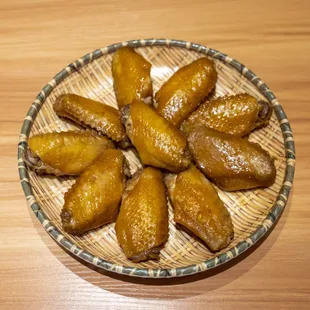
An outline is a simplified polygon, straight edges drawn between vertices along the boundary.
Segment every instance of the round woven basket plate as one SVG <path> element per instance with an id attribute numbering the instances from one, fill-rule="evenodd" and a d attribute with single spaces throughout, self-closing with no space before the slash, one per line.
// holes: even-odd
<path id="1" fill-rule="evenodd" d="M 283 211 L 291 188 L 294 174 L 295 158 L 294 142 L 289 122 L 281 106 L 274 95 L 264 82 L 242 64 L 222 53 L 210 48 L 188 42 L 162 39 L 148 39 L 144 40 L 136 40 L 115 44 L 95 51 L 75 61 L 58 73 L 41 91 L 30 107 L 22 127 L 18 148 L 18 166 L 21 183 L 28 203 L 34 213 L 50 236 L 71 253 L 96 266 L 112 272 L 140 277 L 156 278 L 185 276 L 216 267 L 232 259 L 248 249 L 270 230 L 272 226 Z M 113 87 L 111 71 L 111 63 L 113 52 L 125 44 L 134 47 L 152 64 L 152 74 L 154 92 L 179 68 L 201 57 L 208 56 L 215 61 L 218 74 L 218 79 L 214 96 L 246 92 L 258 98 L 269 100 L 274 110 L 269 126 L 251 133 L 249 139 L 258 143 L 274 157 L 277 172 L 275 184 L 268 188 L 227 193 L 218 189 L 219 195 L 231 213 L 234 226 L 234 238 L 227 248 L 218 253 L 212 253 L 196 238 L 176 228 L 173 219 L 173 209 L 169 204 L 169 238 L 160 255 L 160 260 L 140 263 L 134 263 L 126 258 L 117 241 L 113 223 L 92 231 L 81 236 L 73 236 L 64 232 L 61 225 L 60 216 L 64 194 L 73 183 L 75 178 L 47 176 L 38 176 L 28 169 L 22 158 L 27 145 L 28 137 L 35 134 L 74 129 L 78 128 L 71 123 L 65 122 L 56 116 L 52 108 L 57 96 L 63 93 L 75 93 L 117 107 Z M 129 159 L 133 173 L 140 164 L 133 152 L 126 150 L 125 155 Z"/>

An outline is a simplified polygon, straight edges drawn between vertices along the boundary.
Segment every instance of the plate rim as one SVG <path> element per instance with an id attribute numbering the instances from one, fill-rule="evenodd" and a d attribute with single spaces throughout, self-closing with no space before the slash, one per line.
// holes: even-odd
<path id="1" fill-rule="evenodd" d="M 186 41 L 171 39 L 162 39 L 151 38 L 126 41 L 110 45 L 87 54 L 71 63 L 54 76 L 42 89 L 33 102 L 23 122 L 18 144 L 18 168 L 20 181 L 28 204 L 48 234 L 61 246 L 76 256 L 89 263 L 107 271 L 125 275 L 146 278 L 165 278 L 186 276 L 194 274 L 217 267 L 235 258 L 247 250 L 255 244 L 273 227 L 283 211 L 288 199 L 294 178 L 296 156 L 293 135 L 290 124 L 282 107 L 273 93 L 263 81 L 250 70 L 241 63 L 225 54 L 203 45 Z M 220 60 L 221 62 L 234 68 L 264 94 L 271 104 L 276 114 L 283 136 L 286 156 L 286 162 L 285 175 L 280 190 L 271 210 L 262 222 L 257 228 L 247 239 L 240 242 L 223 253 L 217 255 L 198 264 L 194 264 L 175 268 L 140 268 L 127 266 L 116 264 L 87 252 L 67 239 L 52 223 L 45 215 L 34 195 L 30 182 L 27 167 L 23 159 L 23 155 L 27 146 L 27 140 L 33 123 L 41 107 L 49 95 L 55 87 L 74 72 L 78 72 L 81 67 L 100 57 L 115 51 L 123 46 L 130 46 L 136 48 L 150 46 L 155 46 L 178 47 L 203 53 L 207 56 Z"/>

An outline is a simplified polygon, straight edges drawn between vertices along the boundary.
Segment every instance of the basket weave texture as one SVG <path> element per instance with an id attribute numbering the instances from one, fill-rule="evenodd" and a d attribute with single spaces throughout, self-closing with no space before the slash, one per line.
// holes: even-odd
<path id="1" fill-rule="evenodd" d="M 18 165 L 21 182 L 28 203 L 48 233 L 60 244 L 75 255 L 99 267 L 118 273 L 142 277 L 171 277 L 188 275 L 215 267 L 230 260 L 246 250 L 255 243 L 269 230 L 284 208 L 292 185 L 295 163 L 295 152 L 292 132 L 284 111 L 274 95 L 265 84 L 251 71 L 226 55 L 200 45 L 182 41 L 158 39 L 131 41 L 113 45 L 88 54 L 69 65 L 59 73 L 43 88 L 29 110 L 22 127 L 18 149 Z M 276 182 L 270 188 L 233 192 L 224 192 L 217 188 L 219 195 L 231 213 L 234 226 L 234 239 L 227 248 L 218 253 L 212 253 L 197 239 L 184 231 L 177 229 L 173 220 L 173 209 L 169 204 L 169 238 L 160 255 L 160 260 L 137 263 L 133 263 L 127 259 L 118 244 L 113 223 L 79 236 L 73 236 L 64 232 L 61 225 L 60 212 L 64 202 L 63 195 L 73 183 L 75 178 L 69 177 L 38 176 L 27 168 L 22 158 L 29 136 L 36 134 L 57 131 L 65 131 L 78 128 L 72 123 L 61 120 L 54 112 L 52 106 L 58 96 L 64 93 L 74 93 L 117 107 L 113 86 L 111 63 L 113 52 L 122 45 L 131 45 L 152 64 L 152 74 L 154 93 L 179 68 L 201 57 L 207 56 L 215 61 L 218 77 L 214 97 L 245 92 L 261 99 L 270 101 L 274 109 L 269 125 L 250 134 L 250 140 L 258 143 L 274 157 L 277 170 Z M 132 173 L 141 165 L 131 150 L 124 152 L 130 163 Z"/>

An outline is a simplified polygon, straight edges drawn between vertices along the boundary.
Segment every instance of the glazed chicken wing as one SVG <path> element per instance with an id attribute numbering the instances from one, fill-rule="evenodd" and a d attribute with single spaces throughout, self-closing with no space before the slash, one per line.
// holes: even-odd
<path id="1" fill-rule="evenodd" d="M 177 175 L 168 175 L 165 180 L 168 190 L 169 196 L 174 208 L 174 218 L 175 222 L 181 224 L 197 236 L 204 241 L 204 242 L 212 252 L 219 251 L 228 245 L 233 235 L 233 226 L 230 214 L 219 197 L 214 187 L 196 167 L 192 166 L 189 169 Z"/>
<path id="2" fill-rule="evenodd" d="M 62 224 L 65 231 L 71 234 L 80 234 L 116 220 L 118 213 L 122 195 L 125 188 L 125 176 L 124 171 L 126 168 L 123 154 L 120 150 L 110 149 L 104 151 L 79 177 L 64 197 L 65 202 L 61 214 Z"/>
<path id="3" fill-rule="evenodd" d="M 40 174 L 44 173 L 49 174 L 54 174 L 58 176 L 65 175 L 78 175 L 88 167 L 98 155 L 100 155 L 106 148 L 114 148 L 114 143 L 107 138 L 92 131 L 70 131 L 66 132 L 56 132 L 36 135 L 31 137 L 28 141 L 28 148 L 25 153 L 25 161 L 34 171 Z"/>
<path id="4" fill-rule="evenodd" d="M 166 82 L 162 86 L 156 94 L 155 99 L 156 100 L 155 105 L 157 111 L 160 114 L 174 125 L 179 126 L 181 122 L 189 116 L 207 96 L 215 86 L 217 78 L 217 74 L 214 63 L 213 61 L 206 58 L 201 58 L 181 68 L 173 74 L 171 78 Z"/>
<path id="5" fill-rule="evenodd" d="M 197 126 L 189 134 L 188 139 L 189 143 L 189 147 L 197 165 L 207 177 L 223 190 L 230 191 L 270 186 L 275 182 L 276 172 L 274 161 L 271 157 L 268 152 L 261 148 L 259 144 L 250 142 L 245 138 L 241 138 L 231 135 L 215 131 L 204 126 Z"/>
<path id="6" fill-rule="evenodd" d="M 272 112 L 272 108 L 266 101 L 258 100 L 250 95 L 243 93 L 245 94 L 240 94 L 229 96 L 220 97 L 210 101 L 207 101 L 199 106 L 199 108 L 191 114 L 187 120 L 182 123 L 182 129 L 186 132 L 190 131 L 192 127 L 197 126 L 204 125 L 212 129 L 240 137 L 247 135 L 253 130 L 268 124 Z"/>
<path id="7" fill-rule="evenodd" d="M 136 148 L 139 154 L 143 164 L 166 169 L 174 172 L 178 172 L 186 169 L 190 163 L 191 159 L 187 146 L 186 137 L 174 126 L 161 116 L 150 106 L 141 101 L 135 100 L 131 105 L 127 105 L 122 111 L 122 120 L 126 128 L 127 134 L 131 141 Z"/>
<path id="8" fill-rule="evenodd" d="M 73 94 L 63 94 L 58 97 L 53 107 L 56 114 L 62 117 L 65 117 L 83 126 L 87 125 L 117 142 L 124 140 L 126 137 L 125 129 L 120 119 L 120 112 L 114 108 L 103 103 Z"/>
<path id="9" fill-rule="evenodd" d="M 168 210 L 165 186 L 163 181 L 161 172 L 155 168 L 149 167 L 137 173 L 132 180 L 128 181 L 127 187 L 123 197 L 119 215 L 117 219 L 115 229 L 118 240 L 126 256 L 134 262 L 144 261 L 150 259 L 158 259 L 159 252 L 162 245 L 168 238 Z"/>
<path id="10" fill-rule="evenodd" d="M 114 82 L 114 88 L 118 104 L 120 109 L 126 105 L 131 103 L 134 99 L 151 99 L 153 94 L 152 81 L 150 76 L 151 64 L 147 61 L 131 47 L 122 47 L 114 53 L 112 61 L 112 71 Z"/>

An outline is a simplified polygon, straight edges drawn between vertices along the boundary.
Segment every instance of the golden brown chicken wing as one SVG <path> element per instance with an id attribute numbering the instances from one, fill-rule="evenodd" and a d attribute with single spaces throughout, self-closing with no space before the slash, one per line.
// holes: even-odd
<path id="1" fill-rule="evenodd" d="M 126 256 L 134 262 L 144 261 L 150 259 L 158 259 L 160 249 L 162 245 L 168 238 L 168 212 L 166 194 L 161 172 L 155 168 L 149 167 L 137 173 L 132 180 L 128 181 L 127 187 L 123 197 L 119 215 L 117 219 L 115 229 L 118 240 Z"/>
<path id="2" fill-rule="evenodd" d="M 25 161 L 34 171 L 40 174 L 44 173 L 49 174 L 54 174 L 58 176 L 65 175 L 78 175 L 88 167 L 98 155 L 100 155 L 106 148 L 114 148 L 114 143 L 107 138 L 89 130 L 90 131 L 79 131 L 57 132 L 36 135 L 31 137 L 28 141 L 28 148 L 25 153 Z"/>
<path id="3" fill-rule="evenodd" d="M 207 96 L 215 86 L 217 78 L 217 74 L 214 63 L 213 61 L 206 58 L 201 58 L 181 68 L 173 74 L 167 82 L 163 84 L 159 91 L 156 93 L 155 100 L 156 100 L 155 105 L 157 111 L 160 114 L 174 125 L 179 126 L 181 122 L 189 116 Z"/>
<path id="4" fill-rule="evenodd" d="M 272 108 L 266 101 L 258 100 L 250 95 L 245 93 L 235 95 L 220 97 L 210 101 L 207 101 L 199 106 L 199 108 L 191 114 L 187 120 L 182 123 L 182 128 L 185 132 L 189 131 L 194 126 L 204 125 L 215 130 L 241 137 L 247 135 L 253 130 L 268 124 L 272 112 Z"/>
<path id="5" fill-rule="evenodd" d="M 189 169 L 177 175 L 168 175 L 165 180 L 168 190 L 169 196 L 174 207 L 174 218 L 175 222 L 181 224 L 197 236 L 204 241 L 204 242 L 212 252 L 219 251 L 228 245 L 233 235 L 233 226 L 230 214 L 219 197 L 214 187 L 196 167 L 192 166 Z"/>
<path id="6" fill-rule="evenodd" d="M 125 180 L 124 167 L 125 163 L 123 154 L 120 150 L 108 149 L 103 152 L 78 178 L 75 183 L 64 196 L 65 203 L 61 212 L 61 218 L 63 227 L 65 231 L 71 234 L 80 234 L 116 220 L 118 213 L 122 195 L 125 188 Z"/>
<path id="7" fill-rule="evenodd" d="M 122 47 L 114 53 L 112 61 L 112 71 L 114 82 L 114 88 L 118 104 L 120 109 L 126 105 L 131 103 L 134 99 L 151 99 L 153 95 L 152 81 L 150 76 L 151 64 L 147 61 L 131 47 Z"/>
<path id="8" fill-rule="evenodd" d="M 270 186 L 274 183 L 276 175 L 276 170 L 274 162 L 268 152 L 261 148 L 259 144 L 250 142 L 245 138 L 241 138 L 231 135 L 215 131 L 204 126 L 197 126 L 189 133 L 188 140 L 190 150 L 199 168 L 204 172 L 206 176 L 222 189 L 228 191 L 247 189 L 258 187 L 266 187 Z"/>
<path id="9" fill-rule="evenodd" d="M 157 113 L 152 107 L 139 100 L 135 100 L 131 105 L 127 105 L 122 111 L 122 120 L 126 128 L 127 134 L 133 144 L 136 148 L 138 152 L 143 164 L 166 169 L 174 172 L 178 172 L 184 170 L 189 166 L 191 159 L 187 146 L 186 138 L 179 130 Z"/>
<path id="10" fill-rule="evenodd" d="M 118 142 L 126 138 L 125 128 L 121 122 L 119 111 L 114 108 L 103 103 L 73 94 L 63 94 L 58 97 L 53 107 L 56 114 L 62 117 L 65 117 L 83 126 L 87 125 L 101 133 Z"/>

